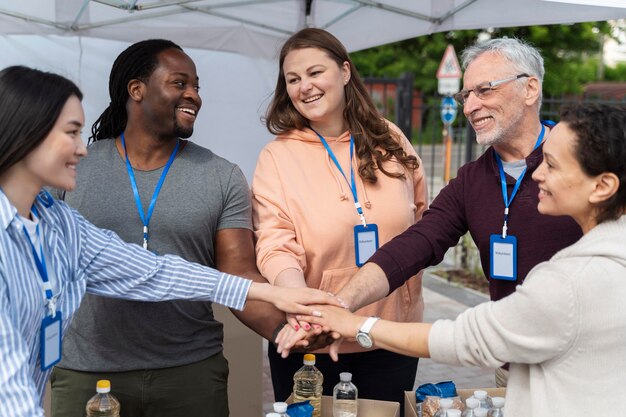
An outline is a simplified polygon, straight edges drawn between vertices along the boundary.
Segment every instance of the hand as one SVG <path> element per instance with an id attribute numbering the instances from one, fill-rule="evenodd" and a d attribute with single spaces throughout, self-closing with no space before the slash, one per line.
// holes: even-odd
<path id="1" fill-rule="evenodd" d="M 311 323 L 321 325 L 324 331 L 333 331 L 338 333 L 342 336 L 348 338 L 354 338 L 358 330 L 367 318 L 351 313 L 348 309 L 327 305 L 309 306 L 317 311 L 317 315 L 296 315 L 297 320 L 307 321 Z"/>
<path id="2" fill-rule="evenodd" d="M 333 295 L 313 288 L 297 288 L 279 287 L 272 287 L 271 303 L 286 313 L 302 314 L 315 316 L 319 314 L 317 310 L 308 306 L 312 304 L 322 305 L 326 304 L 340 307 L 343 306 L 343 302 Z M 302 320 L 295 319 L 299 322 Z"/>
<path id="3" fill-rule="evenodd" d="M 308 288 L 293 288 L 274 286 L 268 284 L 252 283 L 249 292 L 249 297 L 253 299 L 259 299 L 272 303 L 279 309 L 287 313 L 310 315 L 314 316 L 319 314 L 317 310 L 308 306 L 309 304 L 343 306 L 342 301 L 331 294 L 316 289 Z"/>
<path id="4" fill-rule="evenodd" d="M 344 338 L 354 339 L 358 330 L 367 318 L 350 313 L 349 308 L 338 308 L 330 306 L 314 306 L 318 311 L 319 315 L 314 317 L 298 315 L 298 320 L 307 320 L 312 323 L 322 325 L 324 331 L 330 332 L 335 340 L 330 347 L 329 354 L 332 360 L 337 362 L 340 348 Z"/>
<path id="5" fill-rule="evenodd" d="M 290 326 L 284 326 L 278 334 L 274 341 L 277 346 L 277 352 L 285 359 L 292 351 L 303 352 L 311 352 L 325 347 L 334 342 L 340 336 L 333 332 L 323 332 L 321 326 L 315 324 L 308 332 L 302 328 L 296 330 Z"/>

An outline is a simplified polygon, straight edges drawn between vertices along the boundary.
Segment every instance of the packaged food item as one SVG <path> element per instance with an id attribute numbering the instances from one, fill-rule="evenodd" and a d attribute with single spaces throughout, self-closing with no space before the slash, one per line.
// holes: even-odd
<path id="1" fill-rule="evenodd" d="M 457 396 L 443 399 L 439 397 L 433 396 L 426 396 L 424 400 L 421 404 L 422 417 L 435 417 L 436 413 L 441 407 L 441 401 L 444 401 L 444 404 L 450 404 L 449 409 L 456 409 L 462 411 L 464 410 L 464 407 L 460 397 Z M 447 401 L 450 400 L 450 403 Z"/>

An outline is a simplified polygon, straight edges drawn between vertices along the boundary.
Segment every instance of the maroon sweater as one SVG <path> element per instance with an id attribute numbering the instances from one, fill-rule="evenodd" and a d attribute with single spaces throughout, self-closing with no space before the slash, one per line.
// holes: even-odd
<path id="1" fill-rule="evenodd" d="M 421 220 L 380 248 L 369 260 L 381 267 L 386 274 L 391 291 L 402 285 L 404 281 L 423 269 L 441 262 L 447 250 L 456 245 L 461 237 L 469 231 L 480 252 L 481 262 L 485 276 L 489 277 L 490 263 L 489 245 L 490 235 L 501 233 L 504 219 L 504 204 L 498 168 L 493 148 L 489 148 L 480 158 L 461 167 L 457 175 L 437 196 Z M 537 212 L 538 196 L 538 186 L 530 177 L 543 159 L 542 145 L 526 158 L 527 170 L 519 189 L 509 209 L 508 234 L 517 237 L 517 281 L 489 279 L 491 300 L 499 300 L 514 292 L 516 285 L 521 284 L 528 273 L 535 265 L 552 257 L 557 251 L 574 243 L 583 235 L 580 227 L 568 216 L 546 216 Z M 510 196 L 516 180 L 507 175 L 508 195 Z"/>

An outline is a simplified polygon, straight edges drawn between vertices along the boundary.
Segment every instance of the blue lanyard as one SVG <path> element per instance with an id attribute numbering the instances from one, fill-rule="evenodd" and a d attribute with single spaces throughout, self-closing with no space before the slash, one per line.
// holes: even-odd
<path id="1" fill-rule="evenodd" d="M 46 306 L 48 307 L 50 315 L 53 319 L 56 315 L 56 310 L 55 303 L 53 299 L 53 294 L 50 282 L 49 281 L 42 241 L 39 230 L 39 223 L 36 227 L 36 232 L 39 242 L 39 255 L 24 224 L 22 224 L 22 229 L 31 248 L 37 270 L 43 282 L 43 287 L 46 299 Z M 39 218 L 38 212 L 35 206 L 33 204 L 32 209 L 33 215 L 37 218 Z"/>
<path id="2" fill-rule="evenodd" d="M 505 204 L 504 217 L 504 223 L 502 231 L 502 239 L 506 238 L 507 234 L 507 230 L 509 207 L 517 193 L 525 174 L 527 170 L 526 166 L 518 178 L 516 182 L 511 195 L 510 198 L 508 197 L 506 179 L 503 166 L 501 159 L 495 150 L 494 151 L 495 156 L 499 169 L 503 199 Z M 533 151 L 537 149 L 542 142 L 545 132 L 545 127 L 542 123 L 541 127 L 541 131 L 533 148 Z"/>
<path id="3" fill-rule="evenodd" d="M 128 173 L 140 217 L 143 224 L 143 248 L 147 250 L 149 235 L 148 228 L 151 217 L 153 213 L 160 190 L 164 182 L 168 172 L 175 158 L 179 148 L 180 141 L 178 140 L 166 164 L 154 191 L 148 211 L 148 213 L 144 215 L 144 211 L 139 194 L 132 166 L 129 160 L 126 149 L 125 142 L 124 131 L 121 134 L 121 140 L 124 151 L 125 160 Z"/>
<path id="4" fill-rule="evenodd" d="M 327 152 L 342 175 L 346 181 L 350 186 L 351 191 L 354 199 L 354 204 L 358 214 L 364 227 L 367 227 L 367 223 L 366 223 L 362 208 L 358 200 L 354 175 L 354 171 L 352 165 L 352 161 L 354 150 L 354 139 L 351 133 L 350 138 L 350 171 L 351 181 L 349 182 L 338 161 L 336 157 L 329 146 L 327 142 L 323 136 L 316 132 L 315 132 L 324 146 Z"/>

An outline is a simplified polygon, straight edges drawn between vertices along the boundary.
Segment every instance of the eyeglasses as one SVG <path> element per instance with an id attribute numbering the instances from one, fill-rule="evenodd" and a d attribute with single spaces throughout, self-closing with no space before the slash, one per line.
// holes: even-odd
<path id="1" fill-rule="evenodd" d="M 525 77 L 530 77 L 530 75 L 524 73 L 518 75 L 503 79 L 495 81 L 488 82 L 484 82 L 479 84 L 472 89 L 468 90 L 462 90 L 454 95 L 454 98 L 459 104 L 464 105 L 472 91 L 478 99 L 484 99 L 488 97 L 497 87 L 502 85 L 519 79 Z"/>

